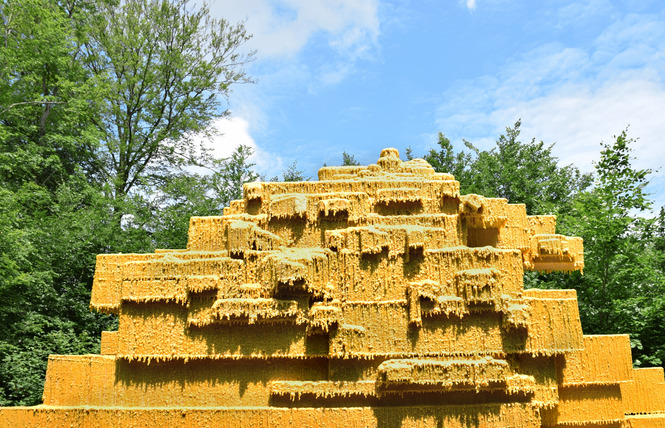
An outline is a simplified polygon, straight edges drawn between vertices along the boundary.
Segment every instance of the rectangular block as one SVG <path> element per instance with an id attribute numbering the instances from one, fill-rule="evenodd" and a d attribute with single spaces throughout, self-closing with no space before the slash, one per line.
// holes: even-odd
<path id="1" fill-rule="evenodd" d="M 460 358 L 423 359 L 419 358 L 407 359 L 391 359 L 381 363 L 378 368 L 377 385 L 388 390 L 393 389 L 399 391 L 426 391 L 434 388 L 453 391 L 493 389 L 508 390 L 508 386 L 511 386 L 516 374 L 508 362 L 502 359 L 496 359 L 488 356 L 477 358 L 470 357 Z M 521 377 L 521 390 L 529 393 L 533 392 L 534 378 Z"/>
<path id="2" fill-rule="evenodd" d="M 613 422 L 620 423 L 624 416 L 621 391 L 620 386 L 616 384 L 611 385 L 599 385 L 564 387 L 559 387 L 559 402 L 557 408 L 557 423 L 561 425 L 579 424 L 577 425 L 598 423 L 609 424 Z"/>
<path id="3" fill-rule="evenodd" d="M 466 222 L 468 228 L 481 229 L 497 229 L 503 227 L 507 220 L 507 211 L 508 201 L 504 198 L 487 198 L 477 195 L 464 195 L 463 197 L 467 201 L 473 201 L 472 204 L 477 206 L 479 202 L 481 207 L 474 212 L 468 212 L 468 209 L 463 211 Z"/>
<path id="4" fill-rule="evenodd" d="M 526 351 L 534 354 L 545 355 L 575 351 L 583 349 L 583 337 L 577 302 L 574 290 L 545 290 L 532 289 L 524 291 L 524 299 L 530 310 L 530 322 L 528 328 L 528 337 L 525 347 Z"/>
<path id="5" fill-rule="evenodd" d="M 117 315 L 122 295 L 122 290 L 123 272 L 127 263 L 152 260 L 161 258 L 170 253 L 162 253 L 158 254 L 102 254 L 97 256 L 96 265 L 90 304 L 91 308 L 106 313 L 116 313 Z"/>
<path id="6" fill-rule="evenodd" d="M 199 254 L 195 253 L 172 255 L 140 261 L 129 261 L 120 266 L 121 272 L 120 298 L 124 302 L 175 302 L 183 305 L 187 303 L 190 293 L 198 293 L 210 291 L 218 291 L 227 293 L 237 290 L 239 284 L 244 282 L 244 267 L 241 260 L 225 257 L 225 253 L 216 254 L 212 253 Z"/>
<path id="7" fill-rule="evenodd" d="M 208 217 L 191 217 L 189 225 L 187 249 L 191 251 L 217 251 L 226 249 L 226 243 L 224 237 L 224 224 L 225 218 L 221 216 L 212 216 Z"/>
<path id="8" fill-rule="evenodd" d="M 506 294 L 513 294 L 522 290 L 523 267 L 521 253 L 516 250 L 506 250 L 486 247 L 480 248 L 457 247 L 426 251 L 425 256 L 425 265 L 419 274 L 414 276 L 413 280 L 424 280 L 428 279 L 437 281 L 455 291 L 461 271 L 471 271 L 479 269 L 491 269 L 496 272 L 498 279 L 493 294 L 497 295 Z"/>
<path id="9" fill-rule="evenodd" d="M 245 427 L 289 427 L 293 426 L 314 427 L 399 427 L 404 428 L 427 427 L 467 428 L 473 420 L 473 426 L 479 428 L 540 427 L 540 419 L 536 410 L 526 403 L 507 404 L 484 404 L 469 406 L 415 406 L 393 407 L 317 408 L 269 408 L 265 407 L 243 408 L 222 407 L 207 409 L 194 407 L 156 408 L 62 408 L 22 408 L 4 409 L 0 414 L 0 427 L 30 426 L 125 427 L 150 426 L 173 426 L 175 420 L 179 426 L 207 427 L 212 426 Z"/>
<path id="10" fill-rule="evenodd" d="M 556 216 L 552 215 L 536 215 L 534 216 L 527 216 L 527 222 L 529 230 L 530 236 L 542 234 L 552 234 L 556 233 Z"/>
<path id="11" fill-rule="evenodd" d="M 621 427 L 632 428 L 665 428 L 665 414 L 661 413 L 662 414 L 644 415 L 627 415 L 624 423 Z"/>
<path id="12" fill-rule="evenodd" d="M 116 355 L 118 350 L 118 331 L 102 331 L 101 340 L 101 344 L 100 355 Z"/>
<path id="13" fill-rule="evenodd" d="M 531 247 L 526 258 L 530 260 L 529 264 L 530 268 L 544 273 L 555 271 L 573 272 L 577 270 L 582 271 L 584 266 L 584 259 L 583 242 L 582 238 L 562 236 L 564 235 L 536 235 L 531 238 Z"/>
<path id="14" fill-rule="evenodd" d="M 548 356 L 583 349 L 582 334 L 575 299 L 537 298 L 525 297 L 530 313 L 530 321 L 526 330 L 502 329 L 502 313 L 491 311 L 472 312 L 461 317 L 453 312 L 421 317 L 421 327 L 410 326 L 409 304 L 407 300 L 388 302 L 348 302 L 343 306 L 338 329 L 332 332 L 330 338 L 330 354 L 335 356 L 354 355 L 358 356 L 381 355 L 399 356 L 436 355 L 513 352 Z"/>
<path id="15" fill-rule="evenodd" d="M 516 371 L 522 375 L 534 377 L 536 383 L 534 387 L 533 403 L 537 403 L 544 408 L 551 408 L 557 404 L 559 399 L 556 371 L 556 356 L 535 356 L 528 354 L 522 354 L 515 357 L 516 363 Z"/>
<path id="16" fill-rule="evenodd" d="M 104 406 L 114 403 L 114 395 L 113 387 L 115 380 L 116 359 L 112 356 L 90 355 L 75 356 L 51 355 L 48 361 L 43 398 L 44 405 L 55 406 L 66 406 L 89 405 Z"/>
<path id="17" fill-rule="evenodd" d="M 659 367 L 655 368 L 648 368 L 632 369 L 632 381 L 621 383 L 621 390 L 626 414 L 633 414 L 659 412 L 665 412 L 665 382 L 663 368 Z"/>
<path id="18" fill-rule="evenodd" d="M 500 315 L 492 312 L 474 313 L 460 318 L 453 315 L 447 316 L 443 314 L 436 317 L 422 317 L 422 328 L 412 329 L 409 325 L 409 319 L 406 300 L 401 301 L 377 303 L 363 302 L 350 302 L 343 306 L 339 327 L 330 333 L 330 355 L 339 357 L 354 356 L 358 357 L 379 355 L 392 356 L 442 355 L 479 353 L 484 354 L 501 352 L 505 341 L 500 326 Z"/>
<path id="19" fill-rule="evenodd" d="M 570 386 L 582 384 L 609 384 L 632 380 L 632 362 L 630 350 L 629 335 L 584 335 L 584 350 L 566 354 L 559 366 L 559 381 L 562 386 Z"/>
<path id="20" fill-rule="evenodd" d="M 117 313 L 120 304 L 121 282 L 121 265 L 128 258 L 123 255 L 105 255 L 99 254 L 96 259 L 95 273 L 92 290 L 90 306 L 98 311 L 106 313 Z"/>
<path id="21" fill-rule="evenodd" d="M 231 325 L 213 325 L 199 328 L 187 326 L 187 308 L 174 304 L 156 302 L 148 304 L 123 304 L 120 315 L 118 334 L 118 355 L 129 358 L 144 358 L 150 356 L 160 359 L 183 358 L 190 358 L 208 356 L 284 356 L 289 355 L 294 357 L 308 355 L 305 325 L 278 323 L 271 324 L 268 329 L 265 324 L 247 324 L 242 322 Z"/>
<path id="22" fill-rule="evenodd" d="M 523 204 L 506 204 L 506 213 L 507 219 L 505 223 L 499 230 L 499 241 L 498 246 L 501 248 L 515 248 L 524 251 L 528 249 L 530 245 L 530 241 L 528 233 L 528 226 L 526 211 L 526 206 Z"/>
<path id="23" fill-rule="evenodd" d="M 162 407 L 179 406 L 268 406 L 271 393 L 270 381 L 288 379 L 294 382 L 311 382 L 326 378 L 328 365 L 325 359 L 274 360 L 258 359 L 241 361 L 237 360 L 171 361 L 146 363 L 125 361 L 103 356 L 89 355 L 85 356 L 50 356 L 44 395 L 44 404 L 50 406 L 80 406 L 127 407 L 134 408 L 148 406 Z"/>

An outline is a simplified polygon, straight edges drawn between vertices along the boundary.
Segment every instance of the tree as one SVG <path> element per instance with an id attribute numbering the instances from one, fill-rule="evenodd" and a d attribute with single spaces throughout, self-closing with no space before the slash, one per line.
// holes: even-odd
<path id="1" fill-rule="evenodd" d="M 98 352 L 100 331 L 111 328 L 113 322 L 109 317 L 90 312 L 88 308 L 95 254 L 105 251 L 109 236 L 114 236 L 104 222 L 104 214 L 110 207 L 100 193 L 81 179 L 73 178 L 53 192 L 37 184 L 25 185 L 15 192 L 0 188 L 0 248 L 2 252 L 0 260 L 0 322 L 4 326 L 0 331 L 0 403 L 32 405 L 40 401 L 48 354 L 67 353 Z"/>
<path id="2" fill-rule="evenodd" d="M 595 185 L 593 189 L 580 195 L 575 202 L 575 210 L 570 222 L 573 232 L 584 239 L 585 247 L 585 266 L 584 289 L 580 291 L 580 306 L 587 325 L 595 332 L 604 332 L 612 323 L 613 302 L 630 297 L 632 288 L 636 285 L 623 280 L 628 270 L 633 270 L 640 267 L 639 254 L 635 254 L 635 240 L 644 228 L 640 221 L 633 216 L 632 211 L 643 211 L 649 208 L 650 203 L 644 191 L 651 170 L 635 170 L 631 164 L 631 145 L 634 141 L 624 131 L 610 144 L 603 143 L 600 161 L 595 165 L 596 171 Z"/>
<path id="3" fill-rule="evenodd" d="M 443 133 L 439 132 L 437 143 L 441 149 L 438 153 L 435 149 L 431 149 L 423 158 L 438 172 L 444 172 L 452 174 L 458 180 L 462 186 L 467 186 L 469 182 L 469 168 L 472 161 L 471 155 L 463 152 L 455 153 L 453 145 L 450 141 Z"/>
<path id="4" fill-rule="evenodd" d="M 405 149 L 405 159 L 408 161 L 413 160 L 414 158 L 412 149 L 410 145 Z"/>
<path id="5" fill-rule="evenodd" d="M 125 233 L 131 231 L 135 234 L 131 239 L 136 242 L 147 241 L 146 248 L 184 248 L 187 244 L 189 221 L 191 216 L 222 215 L 224 207 L 228 206 L 230 201 L 243 198 L 243 183 L 256 181 L 259 177 L 253 170 L 254 164 L 248 161 L 253 152 L 251 147 L 239 145 L 229 158 L 215 160 L 214 169 L 208 174 L 179 174 L 158 188 L 154 190 L 150 199 L 134 197 L 125 212 L 131 215 L 125 225 Z"/>
<path id="6" fill-rule="evenodd" d="M 253 148 L 243 145 L 239 145 L 234 151 L 230 157 L 216 162 L 214 172 L 210 178 L 211 187 L 213 190 L 217 206 L 216 209 L 220 210 L 224 207 L 229 205 L 230 201 L 243 198 L 243 184 L 259 180 L 259 175 L 251 169 L 256 165 L 248 160 L 254 153 Z"/>
<path id="7" fill-rule="evenodd" d="M 293 164 L 289 166 L 286 170 L 283 171 L 283 181 L 288 182 L 303 181 L 307 181 L 310 179 L 305 177 L 303 171 L 297 169 L 297 160 L 294 160 Z"/>
<path id="8" fill-rule="evenodd" d="M 639 217 L 635 214 L 647 210 L 651 204 L 644 190 L 651 170 L 632 167 L 632 140 L 624 130 L 620 135 L 614 137 L 612 143 L 602 143 L 600 161 L 595 164 L 596 174 L 593 188 L 580 193 L 575 197 L 570 214 L 565 217 L 565 234 L 583 237 L 585 253 L 584 275 L 577 273 L 569 275 L 552 274 L 532 276 L 530 285 L 549 288 L 572 288 L 577 289 L 579 308 L 585 334 L 610 334 L 625 333 L 630 335 L 635 365 L 663 365 L 665 361 L 665 278 L 662 233 L 665 228 L 665 212 L 653 219 Z"/>
<path id="9" fill-rule="evenodd" d="M 209 132 L 211 121 L 229 113 L 222 109 L 222 100 L 228 96 L 232 84 L 250 81 L 242 66 L 253 58 L 253 53 L 239 53 L 240 46 L 249 38 L 242 23 L 231 25 L 225 20 L 211 19 L 206 5 L 196 8 L 186 0 L 129 0 L 118 3 L 112 2 L 104 3 L 98 14 L 89 17 L 89 38 L 84 46 L 86 55 L 85 64 L 103 91 L 103 97 L 98 98 L 96 126 L 101 135 L 102 148 L 87 147 L 94 155 L 88 166 L 100 182 L 111 183 L 114 198 L 122 199 L 137 186 L 164 182 L 186 166 L 206 164 L 209 159 L 193 142 L 196 135 Z"/>
<path id="10" fill-rule="evenodd" d="M 609 311 L 593 311 L 606 319 L 613 332 L 630 334 L 633 348 L 633 359 L 636 366 L 665 365 L 665 272 L 662 268 L 665 258 L 665 254 L 661 248 L 663 236 L 659 230 L 662 226 L 662 217 L 653 218 L 636 218 L 630 232 L 623 238 L 620 250 L 612 264 L 615 269 L 613 277 L 608 283 L 609 288 L 619 288 L 618 292 L 612 292 L 613 298 L 609 305 Z M 598 327 L 598 332 L 606 332 L 611 329 L 602 325 Z M 593 287 L 594 283 L 586 284 Z"/>
<path id="11" fill-rule="evenodd" d="M 532 139 L 530 143 L 522 143 L 519 139 L 521 122 L 517 121 L 513 128 L 507 127 L 505 134 L 500 136 L 495 147 L 489 150 L 480 150 L 468 141 L 464 141 L 465 145 L 473 154 L 462 152 L 456 153 L 450 140 L 440 133 L 438 140 L 441 151 L 431 150 L 424 158 L 439 172 L 451 172 L 460 183 L 462 193 L 475 193 L 490 197 L 506 198 L 512 203 L 525 203 L 528 214 L 564 214 L 570 211 L 574 196 L 588 187 L 591 182 L 591 174 L 583 174 L 575 167 L 571 165 L 559 167 L 557 158 L 552 155 L 553 144 L 546 148 L 542 141 L 537 143 Z"/>
<path id="12" fill-rule="evenodd" d="M 6 187 L 16 190 L 24 183 L 32 182 L 52 190 L 61 184 L 67 176 L 74 173 L 85 157 L 84 146 L 95 146 L 98 137 L 92 125 L 90 103 L 96 91 L 80 61 L 80 41 L 66 12 L 54 2 L 46 0 L 5 0 L 0 7 L 0 179 Z"/>
<path id="13" fill-rule="evenodd" d="M 356 161 L 353 155 L 349 155 L 348 153 L 344 152 L 343 151 L 342 157 L 343 155 L 343 160 L 342 165 L 345 166 L 357 166 L 361 164 L 357 161 Z"/>
<path id="14" fill-rule="evenodd" d="M 658 262 L 658 267 L 661 272 L 665 273 L 665 207 L 661 207 L 658 216 L 655 221 L 653 229 L 653 246 L 655 251 L 662 256 Z"/>
<path id="15" fill-rule="evenodd" d="M 94 352 L 99 346 L 97 334 L 112 322 L 107 317 L 90 313 L 87 307 L 95 252 L 102 252 L 103 231 L 97 190 L 88 186 L 78 166 L 86 156 L 84 145 L 94 146 L 97 137 L 92 122 L 89 100 L 94 99 L 95 90 L 80 62 L 80 39 L 72 20 L 75 15 L 54 2 L 43 0 L 7 0 L 0 4 L 0 292 L 0 322 L 4 326 L 0 331 L 0 404 L 37 404 L 41 398 L 47 356 L 51 353 Z M 99 239 L 90 236 L 93 232 L 101 234 Z"/>
<path id="16" fill-rule="evenodd" d="M 219 107 L 233 83 L 249 81 L 241 66 L 253 56 L 238 54 L 237 49 L 248 38 L 241 23 L 235 26 L 210 19 L 206 9 L 190 9 L 187 2 L 147 1 L 102 2 L 39 0 L 6 0 L 0 3 L 0 296 L 0 405 L 35 405 L 41 398 L 48 354 L 98 353 L 101 330 L 112 330 L 117 324 L 113 318 L 88 311 L 96 254 L 114 252 L 150 252 L 157 246 L 184 247 L 189 214 L 216 214 L 239 181 L 251 177 L 251 163 L 235 169 L 233 160 L 215 160 L 208 152 L 195 150 L 194 135 L 204 133 L 212 119 L 227 114 Z M 214 168 L 211 175 L 196 175 L 185 167 L 196 163 Z M 210 191 L 213 178 L 219 176 L 218 190 Z M 225 179 L 239 178 L 227 188 L 223 184 Z"/>
<path id="17" fill-rule="evenodd" d="M 470 193 L 478 193 L 486 196 L 506 198 L 512 203 L 525 203 L 528 214 L 564 214 L 570 210 L 573 198 L 591 184 L 591 174 L 583 174 L 573 165 L 559 167 L 557 158 L 551 154 L 554 144 L 546 147 L 542 141 L 538 142 L 533 139 L 528 143 L 519 142 L 521 121 L 517 121 L 513 128 L 508 127 L 505 134 L 500 136 L 495 147 L 488 151 L 481 151 L 468 142 L 464 142 L 476 155 L 470 170 L 471 175 L 468 189 Z"/>
<path id="18" fill-rule="evenodd" d="M 505 197 L 512 203 L 526 203 L 528 214 L 557 214 L 557 232 L 584 238 L 585 252 L 585 275 L 576 272 L 571 274 L 553 273 L 545 275 L 534 272 L 525 273 L 524 281 L 527 288 L 573 288 L 577 290 L 580 314 L 584 331 L 588 334 L 607 334 L 626 333 L 630 335 L 635 365 L 665 365 L 665 220 L 665 208 L 654 220 L 635 215 L 649 208 L 650 202 L 644 190 L 651 170 L 634 168 L 631 145 L 635 142 L 624 131 L 609 144 L 602 144 L 600 160 L 596 165 L 595 181 L 591 174 L 582 174 L 572 165 L 559 167 L 550 147 L 532 140 L 528 145 L 519 141 L 520 121 L 512 128 L 507 128 L 492 150 L 484 151 L 465 141 L 474 156 L 456 152 L 448 139 L 439 133 L 440 151 L 432 150 L 424 157 L 440 172 L 452 172 L 460 182 L 463 193 L 478 193 L 486 196 Z"/>

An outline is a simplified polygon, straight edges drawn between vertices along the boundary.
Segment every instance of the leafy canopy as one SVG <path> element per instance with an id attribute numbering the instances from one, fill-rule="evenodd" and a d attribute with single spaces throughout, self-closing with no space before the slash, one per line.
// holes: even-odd
<path id="1" fill-rule="evenodd" d="M 162 183 L 187 166 L 206 164 L 210 160 L 203 146 L 195 145 L 195 137 L 209 134 L 212 121 L 229 113 L 222 107 L 233 83 L 251 82 L 242 66 L 253 59 L 253 53 L 243 54 L 239 48 L 250 38 L 241 22 L 235 25 L 210 17 L 207 6 L 194 7 L 186 0 L 127 0 L 119 3 L 106 2 L 95 15 L 88 16 L 89 34 L 83 49 L 85 53 L 84 64 L 101 91 L 97 106 L 99 113 L 94 123 L 101 136 L 102 145 L 98 150 L 88 147 L 93 156 L 89 166 L 91 173 L 104 183 L 111 183 L 114 197 L 121 198 L 128 194 L 137 186 Z"/>
<path id="2" fill-rule="evenodd" d="M 438 139 L 439 151 L 432 149 L 423 157 L 439 172 L 452 173 L 460 183 L 462 193 L 476 193 L 484 196 L 506 198 L 512 203 L 525 203 L 528 214 L 556 214 L 569 211 L 574 196 L 588 187 L 591 182 L 591 174 L 583 174 L 573 165 L 559 167 L 557 158 L 552 154 L 553 145 L 547 146 L 542 142 L 536 142 L 534 138 L 528 143 L 519 142 L 521 121 L 517 121 L 513 128 L 508 127 L 505 134 L 500 136 L 496 142 L 496 146 L 489 150 L 480 150 L 468 141 L 464 141 L 465 145 L 471 152 L 456 152 L 450 140 L 440 133 Z"/>
<path id="3" fill-rule="evenodd" d="M 40 402 L 48 354 L 98 353 L 101 331 L 118 328 L 115 319 L 91 312 L 88 308 L 96 254 L 103 253 L 152 251 L 157 247 L 184 248 L 190 215 L 218 215 L 230 199 L 238 197 L 242 182 L 255 179 L 248 148 L 240 148 L 228 159 L 218 159 L 195 142 L 206 136 L 212 120 L 227 114 L 224 105 L 233 84 L 251 81 L 242 66 L 254 56 L 239 51 L 248 38 L 243 25 L 210 18 L 207 7 L 196 7 L 185 1 L 130 0 L 93 2 L 86 0 L 3 0 L 0 4 L 0 296 L 0 405 L 34 405 Z M 197 175 L 191 167 L 195 165 L 207 167 L 211 172 Z"/>

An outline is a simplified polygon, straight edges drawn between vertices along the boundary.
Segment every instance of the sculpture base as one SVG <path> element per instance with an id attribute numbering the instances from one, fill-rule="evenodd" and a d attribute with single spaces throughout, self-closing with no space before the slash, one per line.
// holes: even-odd
<path id="1" fill-rule="evenodd" d="M 531 405 L 524 403 L 506 404 L 490 404 L 466 406 L 378 407 L 336 408 L 279 408 L 269 407 L 235 408 L 231 407 L 223 408 L 154 408 L 60 407 L 44 406 L 4 408 L 0 410 L 0 427 L 32 426 L 37 427 L 70 426 L 88 427 L 107 426 L 123 427 L 158 426 L 216 426 L 273 427 L 296 426 L 321 427 L 357 426 L 368 427 L 486 427 L 490 428 L 509 427 L 541 427 L 539 414 Z"/>
<path id="2" fill-rule="evenodd" d="M 465 406 L 379 407 L 337 408 L 268 408 L 264 407 L 244 408 L 223 407 L 217 408 L 148 408 L 134 407 L 130 408 L 37 406 L 4 408 L 0 409 L 0 428 L 72 426 L 85 427 L 112 426 L 117 427 L 182 426 L 217 426 L 272 427 L 295 426 L 322 427 L 354 426 L 371 427 L 486 427 L 490 428 L 513 427 L 543 427 L 538 411 L 528 404 L 514 403 Z M 555 426 L 594 426 L 630 428 L 665 428 L 665 413 L 645 415 L 626 415 L 624 421 L 611 423 L 602 420 L 597 423 L 583 422 L 578 425 L 569 423 Z"/>

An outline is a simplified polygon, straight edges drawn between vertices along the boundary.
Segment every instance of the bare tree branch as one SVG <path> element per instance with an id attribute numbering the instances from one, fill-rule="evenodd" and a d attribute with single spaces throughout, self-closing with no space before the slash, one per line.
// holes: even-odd
<path id="1" fill-rule="evenodd" d="M 17 106 L 26 105 L 35 105 L 44 104 L 48 105 L 65 104 L 65 102 L 57 101 L 29 101 L 25 102 L 13 103 L 6 108 L 1 111 L 0 110 L 0 115 L 3 114 L 12 108 Z"/>

